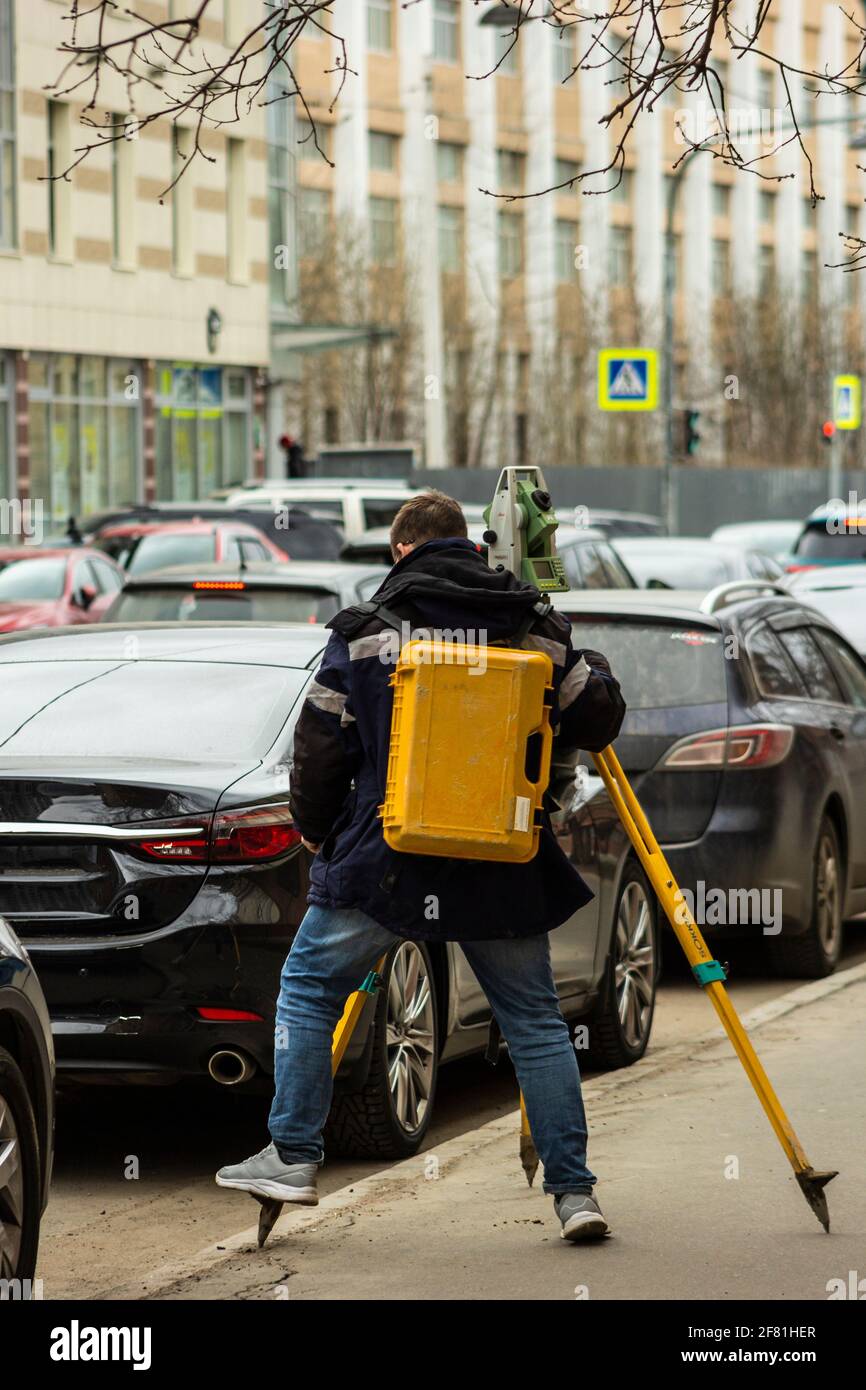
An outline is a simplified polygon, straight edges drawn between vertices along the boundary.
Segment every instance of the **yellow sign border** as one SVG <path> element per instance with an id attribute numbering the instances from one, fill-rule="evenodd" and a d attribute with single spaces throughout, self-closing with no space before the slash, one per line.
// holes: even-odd
<path id="1" fill-rule="evenodd" d="M 598 406 L 603 411 L 651 411 L 656 409 L 658 404 L 658 351 L 650 349 L 611 348 L 598 351 Z M 647 395 L 645 400 L 639 401 L 611 398 L 608 393 L 608 364 L 611 360 L 619 358 L 643 361 L 647 364 Z"/>
<path id="2" fill-rule="evenodd" d="M 834 377 L 833 386 L 833 402 L 834 422 L 838 430 L 852 430 L 860 427 L 862 420 L 862 396 L 861 379 L 858 375 L 843 374 Z M 843 422 L 836 417 L 836 400 L 838 388 L 847 386 L 851 388 L 854 407 L 854 419 L 850 419 Z"/>

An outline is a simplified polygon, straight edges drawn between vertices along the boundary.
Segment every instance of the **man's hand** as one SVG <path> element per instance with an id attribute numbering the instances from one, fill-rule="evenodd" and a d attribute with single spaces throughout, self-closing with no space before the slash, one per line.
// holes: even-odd
<path id="1" fill-rule="evenodd" d="M 314 854 L 318 853 L 320 845 L 312 843 L 301 836 L 301 841 L 305 848 Z"/>

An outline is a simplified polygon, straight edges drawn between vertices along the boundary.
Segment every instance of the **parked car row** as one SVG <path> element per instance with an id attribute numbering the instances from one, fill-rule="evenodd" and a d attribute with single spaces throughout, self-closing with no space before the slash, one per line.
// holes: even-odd
<path id="1" fill-rule="evenodd" d="M 51 1169 L 54 1065 L 62 1079 L 195 1080 L 233 1088 L 269 1079 L 280 967 L 305 910 L 308 862 L 288 808 L 294 722 L 329 636 L 323 625 L 341 608 L 372 596 L 391 564 L 387 527 L 411 490 L 399 483 L 329 481 L 248 486 L 206 503 L 159 504 L 107 512 L 61 544 L 0 549 L 0 949 L 0 1278 L 31 1278 Z M 571 621 L 576 645 L 606 652 L 629 704 L 617 751 L 681 885 L 748 897 L 747 912 L 704 922 L 709 942 L 743 936 L 762 943 L 772 969 L 805 979 L 828 975 L 838 963 L 846 917 L 866 910 L 866 640 L 861 600 L 866 564 L 823 565 L 786 573 L 771 547 L 802 543 L 780 534 L 665 538 L 656 519 L 595 511 L 589 525 L 559 528 L 558 545 L 572 589 L 553 600 Z M 602 783 L 586 755 L 555 756 L 551 782 L 554 832 L 596 897 L 550 938 L 554 975 L 566 1017 L 591 1021 L 591 1064 L 621 1067 L 642 1057 L 650 1038 L 666 923 Z M 356 1031 L 340 1070 L 327 1137 L 328 1150 L 382 1158 L 416 1153 L 433 1118 L 432 1103 L 412 1108 L 371 1055 L 384 1057 L 412 1007 L 403 983 L 421 976 L 430 984 L 436 1043 L 421 1102 L 433 1099 L 439 1066 L 486 1046 L 490 1021 L 488 1003 L 457 946 L 403 942 L 390 953 L 384 988 Z M 468 507 L 471 538 L 483 548 L 484 520 Z"/>

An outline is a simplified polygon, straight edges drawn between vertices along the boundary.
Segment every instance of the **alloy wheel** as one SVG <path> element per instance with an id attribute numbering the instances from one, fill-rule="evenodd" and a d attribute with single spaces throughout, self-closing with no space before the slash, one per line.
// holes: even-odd
<path id="1" fill-rule="evenodd" d="M 620 1024 L 625 1041 L 631 1047 L 638 1047 L 643 1041 L 651 1022 L 656 972 L 656 959 L 652 910 L 642 883 L 633 880 L 627 883 L 620 898 L 615 935 L 615 986 Z"/>
<path id="2" fill-rule="evenodd" d="M 816 909 L 818 933 L 822 948 L 829 957 L 834 954 L 841 925 L 841 913 L 839 883 L 839 870 L 834 842 L 830 835 L 823 834 L 819 842 L 816 865 Z"/>
<path id="3" fill-rule="evenodd" d="M 21 1154 L 18 1133 L 14 1117 L 8 1103 L 0 1095 L 0 1278 L 11 1279 L 17 1277 L 22 1238 L 24 1206 L 24 1176 L 21 1164 Z"/>
<path id="4" fill-rule="evenodd" d="M 425 957 L 416 944 L 403 941 L 393 958 L 388 984 L 386 1026 L 387 1063 L 391 1096 L 395 1117 L 402 1128 L 409 1133 L 416 1131 L 423 1122 L 432 1091 L 435 1067 L 435 1010 L 432 986 Z"/>

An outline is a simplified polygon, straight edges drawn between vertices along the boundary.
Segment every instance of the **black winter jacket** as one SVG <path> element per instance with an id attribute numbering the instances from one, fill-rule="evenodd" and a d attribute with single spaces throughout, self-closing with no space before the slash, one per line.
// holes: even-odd
<path id="1" fill-rule="evenodd" d="M 358 908 L 398 935 L 415 939 L 464 940 L 516 937 L 546 932 L 566 921 L 593 896 L 558 845 L 545 813 L 538 854 L 526 864 L 484 862 L 396 852 L 386 845 L 378 810 L 384 799 L 393 693 L 389 682 L 403 639 L 375 610 L 377 600 L 418 629 L 471 632 L 487 634 L 475 640 L 500 641 L 516 634 L 541 595 L 506 571 L 493 571 L 471 541 L 457 539 L 426 542 L 396 564 L 370 602 L 344 610 L 327 625 L 333 630 L 322 663 L 310 685 L 296 728 L 291 783 L 291 810 L 303 837 L 321 846 L 311 868 L 309 903 L 336 908 Z M 553 659 L 555 696 L 551 717 L 560 747 L 600 751 L 617 736 L 625 711 L 624 700 L 603 656 L 572 649 L 570 624 L 552 609 L 543 619 L 535 616 L 522 646 L 546 651 Z"/>

